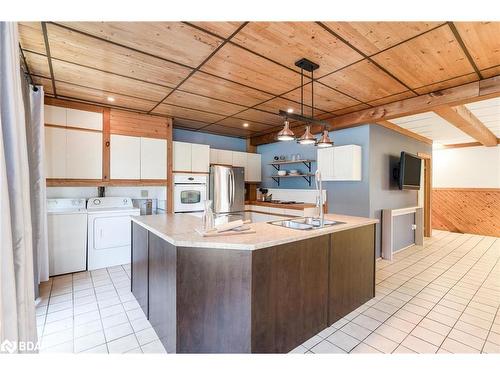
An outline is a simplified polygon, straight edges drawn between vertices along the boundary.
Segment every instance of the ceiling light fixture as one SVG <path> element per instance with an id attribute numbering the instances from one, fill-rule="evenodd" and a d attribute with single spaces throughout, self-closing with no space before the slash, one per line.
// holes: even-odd
<path id="1" fill-rule="evenodd" d="M 295 65 L 300 68 L 301 80 L 301 114 L 299 115 L 293 113 L 293 109 L 290 108 L 286 111 L 280 110 L 279 115 L 285 118 L 284 127 L 278 134 L 276 138 L 280 141 L 287 141 L 295 139 L 294 133 L 289 126 L 289 119 L 300 121 L 306 124 L 306 129 L 303 135 L 299 138 L 298 143 L 303 145 L 314 144 L 320 148 L 333 147 L 333 142 L 329 137 L 328 131 L 329 123 L 323 120 L 318 120 L 314 119 L 314 70 L 318 69 L 319 65 L 305 58 L 303 58 L 295 62 Z M 304 100 L 303 96 L 304 92 L 304 70 L 311 73 L 311 117 L 304 116 L 303 108 L 304 106 Z M 310 129 L 311 124 L 321 125 L 323 129 L 322 132 L 322 136 L 318 142 L 315 137 L 311 132 Z"/>
<path id="2" fill-rule="evenodd" d="M 284 128 L 278 133 L 277 138 L 280 141 L 291 141 L 295 139 L 295 136 L 293 132 L 289 127 L 289 121 L 286 119 L 284 123 Z"/>
<path id="3" fill-rule="evenodd" d="M 247 123 L 243 123 L 243 127 L 247 127 L 250 125 Z"/>
<path id="4" fill-rule="evenodd" d="M 115 100 L 113 97 L 109 96 L 107 97 L 107 101 L 112 102 L 116 101 Z"/>

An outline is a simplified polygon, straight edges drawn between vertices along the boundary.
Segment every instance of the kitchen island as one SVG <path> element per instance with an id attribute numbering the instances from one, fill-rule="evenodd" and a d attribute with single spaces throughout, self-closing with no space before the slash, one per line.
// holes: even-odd
<path id="1" fill-rule="evenodd" d="M 305 231 L 291 229 L 260 222 L 250 224 L 256 233 L 216 237 L 201 237 L 194 229 L 202 225 L 199 218 L 185 213 L 132 217 L 132 291 L 168 352 L 191 353 L 286 353 L 327 327 L 374 296 L 375 280 L 375 219 L 338 215 L 325 215 L 325 219 L 344 222 L 334 226 Z"/>

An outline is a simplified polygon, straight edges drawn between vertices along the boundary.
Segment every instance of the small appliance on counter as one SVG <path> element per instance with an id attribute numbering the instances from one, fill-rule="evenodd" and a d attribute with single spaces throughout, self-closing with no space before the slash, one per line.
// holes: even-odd
<path id="1" fill-rule="evenodd" d="M 141 209 L 140 210 L 140 215 L 150 215 L 157 214 L 158 212 L 158 200 L 155 198 L 140 198 L 136 199 L 134 198 L 132 199 L 133 207 Z"/>

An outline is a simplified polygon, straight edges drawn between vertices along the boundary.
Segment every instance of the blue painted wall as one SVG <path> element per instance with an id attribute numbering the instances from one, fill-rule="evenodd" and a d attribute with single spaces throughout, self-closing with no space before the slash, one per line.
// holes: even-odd
<path id="1" fill-rule="evenodd" d="M 246 151 L 246 143 L 245 139 L 238 138 L 234 137 L 218 135 L 200 132 L 196 132 L 183 129 L 173 128 L 173 140 L 176 141 L 204 144 L 208 144 L 211 147 L 219 149 L 223 149 L 235 151 Z"/>

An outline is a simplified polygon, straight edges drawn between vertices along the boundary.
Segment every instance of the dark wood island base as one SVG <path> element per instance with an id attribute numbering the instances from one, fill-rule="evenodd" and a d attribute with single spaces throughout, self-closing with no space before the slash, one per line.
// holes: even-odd
<path id="1" fill-rule="evenodd" d="M 375 259 L 374 224 L 368 225 L 289 243 L 250 251 L 246 250 L 176 247 L 133 221 L 132 226 L 132 290 L 168 353 L 284 353 L 288 352 L 358 307 L 374 296 Z"/>

